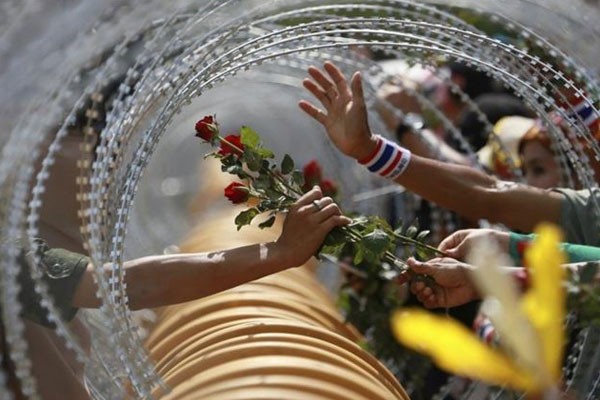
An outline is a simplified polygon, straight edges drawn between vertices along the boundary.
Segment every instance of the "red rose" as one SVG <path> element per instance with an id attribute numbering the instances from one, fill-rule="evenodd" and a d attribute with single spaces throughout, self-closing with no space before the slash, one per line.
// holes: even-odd
<path id="1" fill-rule="evenodd" d="M 312 161 L 305 165 L 303 169 L 304 181 L 304 190 L 310 190 L 314 185 L 318 185 L 322 179 L 322 171 L 320 166 L 316 160 L 312 160 Z"/>
<path id="2" fill-rule="evenodd" d="M 240 154 L 240 150 L 244 151 L 244 146 L 241 142 L 241 137 L 238 135 L 233 135 L 233 134 L 225 137 L 221 144 L 220 149 L 218 153 L 223 156 L 230 154 Z"/>
<path id="3" fill-rule="evenodd" d="M 208 142 L 212 141 L 218 132 L 217 124 L 213 116 L 205 116 L 204 118 L 198 121 L 195 125 L 196 134 L 195 136 L 199 137 Z"/>
<path id="4" fill-rule="evenodd" d="M 319 185 L 322 191 L 324 196 L 335 197 L 337 193 L 338 189 L 337 188 L 333 182 L 329 180 L 323 180 Z"/>
<path id="5" fill-rule="evenodd" d="M 234 204 L 238 204 L 243 203 L 247 201 L 249 197 L 249 191 L 247 187 L 243 184 L 239 182 L 233 182 L 224 189 L 224 194 L 226 198 Z"/>

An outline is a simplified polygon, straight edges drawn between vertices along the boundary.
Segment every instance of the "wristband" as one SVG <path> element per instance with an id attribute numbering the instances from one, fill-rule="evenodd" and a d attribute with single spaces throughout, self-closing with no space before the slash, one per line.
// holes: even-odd
<path id="1" fill-rule="evenodd" d="M 473 323 L 473 329 L 478 337 L 484 342 L 494 347 L 498 347 L 499 343 L 499 336 L 491 320 L 486 316 L 482 314 L 479 314 Z"/>
<path id="2" fill-rule="evenodd" d="M 366 167 L 370 171 L 386 178 L 395 179 L 405 171 L 410 161 L 411 153 L 408 149 L 402 147 L 396 143 L 377 135 L 377 143 L 373 152 L 369 156 L 357 161 Z"/>
<path id="3" fill-rule="evenodd" d="M 523 265 L 523 258 L 525 250 L 533 239 L 534 235 L 530 234 L 528 235 L 510 232 L 509 241 L 509 253 L 515 265 L 519 266 Z"/>

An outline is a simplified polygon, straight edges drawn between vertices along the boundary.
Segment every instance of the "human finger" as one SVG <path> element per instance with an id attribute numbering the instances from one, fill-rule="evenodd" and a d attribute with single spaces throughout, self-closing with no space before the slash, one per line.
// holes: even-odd
<path id="1" fill-rule="evenodd" d="M 453 233 L 442 240 L 438 246 L 438 250 L 448 253 L 452 251 L 461 243 L 462 243 L 465 235 L 465 231 L 461 230 Z"/>
<path id="2" fill-rule="evenodd" d="M 311 80 L 305 78 L 302 83 L 304 88 L 305 88 L 312 94 L 326 107 L 330 106 L 331 100 L 329 96 L 328 98 L 327 92 L 320 87 Z"/>
<path id="3" fill-rule="evenodd" d="M 438 299 L 435 295 L 431 295 L 424 298 L 423 297 L 422 303 L 425 308 L 429 309 L 438 308 L 442 306 L 438 303 Z"/>
<path id="4" fill-rule="evenodd" d="M 322 208 L 316 213 L 315 217 L 316 217 L 318 222 L 320 223 L 325 221 L 329 218 L 335 215 L 342 215 L 342 214 L 339 208 L 336 204 L 329 204 Z"/>
<path id="5" fill-rule="evenodd" d="M 326 125 L 327 120 L 327 116 L 324 112 L 307 101 L 301 100 L 298 104 L 301 109 L 310 116 L 323 125 Z"/>
<path id="6" fill-rule="evenodd" d="M 325 232 L 328 232 L 335 227 L 347 225 L 353 221 L 349 218 L 343 215 L 334 214 L 328 218 L 323 222 L 319 225 Z"/>
<path id="7" fill-rule="evenodd" d="M 430 301 L 431 301 L 430 297 L 432 296 L 431 293 L 427 294 L 424 293 L 426 292 L 420 291 L 422 292 L 417 292 L 415 295 L 417 296 L 417 300 L 419 300 L 419 302 L 424 303 L 429 300 Z"/>
<path id="8" fill-rule="evenodd" d="M 427 286 L 421 291 L 422 295 L 426 297 L 430 297 L 431 296 L 435 294 L 431 288 L 432 287 Z"/>
<path id="9" fill-rule="evenodd" d="M 422 274 L 433 275 L 435 274 L 435 268 L 432 267 L 426 263 L 418 261 L 412 257 L 410 257 L 407 261 L 407 265 L 415 272 L 418 274 Z"/>
<path id="10" fill-rule="evenodd" d="M 328 78 L 325 74 L 323 74 L 321 70 L 315 67 L 309 67 L 308 72 L 309 74 L 320 86 L 324 94 L 330 99 L 332 99 L 336 97 L 338 93 L 336 86 L 333 81 Z"/>
<path id="11" fill-rule="evenodd" d="M 312 206 L 312 202 L 321 199 L 323 196 L 320 187 L 314 186 L 311 190 L 302 195 L 291 207 L 293 209 L 299 209 L 303 207 L 308 205 Z"/>
<path id="12" fill-rule="evenodd" d="M 402 285 L 410 281 L 412 275 L 409 270 L 404 270 L 406 271 L 401 272 L 395 279 L 396 284 L 401 285 Z"/>
<path id="13" fill-rule="evenodd" d="M 329 62 L 325 62 L 324 67 L 327 72 L 333 81 L 338 93 L 343 96 L 350 96 L 350 90 L 347 81 L 344 75 L 340 69 L 334 64 L 328 61 Z"/>
<path id="14" fill-rule="evenodd" d="M 426 287 L 424 283 L 421 281 L 415 281 L 411 283 L 410 288 L 411 292 L 416 295 L 417 295 L 422 292 L 425 287 Z"/>

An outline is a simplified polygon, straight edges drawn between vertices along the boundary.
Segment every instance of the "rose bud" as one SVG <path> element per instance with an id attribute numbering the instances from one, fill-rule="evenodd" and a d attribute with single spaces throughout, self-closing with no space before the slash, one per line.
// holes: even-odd
<path id="1" fill-rule="evenodd" d="M 233 182 L 224 189 L 224 194 L 226 198 L 234 204 L 238 204 L 246 202 L 249 198 L 249 191 L 247 187 L 243 184 L 239 182 Z"/>
<path id="2" fill-rule="evenodd" d="M 338 190 L 334 183 L 331 181 L 326 179 L 326 180 L 321 181 L 319 185 L 321 189 L 324 196 L 335 197 L 337 194 Z"/>
<path id="3" fill-rule="evenodd" d="M 211 116 L 206 116 L 198 121 L 195 125 L 196 134 L 195 136 L 199 137 L 208 142 L 212 142 L 218 133 L 218 126 L 216 120 Z"/>
<path id="4" fill-rule="evenodd" d="M 303 189 L 306 190 L 310 190 L 314 185 L 318 185 L 322 179 L 322 171 L 320 166 L 316 160 L 312 160 L 312 161 L 305 165 L 303 169 L 304 180 L 304 184 Z"/>
<path id="5" fill-rule="evenodd" d="M 221 142 L 221 146 L 218 152 L 219 155 L 225 156 L 229 154 L 234 154 L 238 155 L 241 154 L 240 151 L 243 152 L 244 146 L 241 142 L 241 137 L 238 135 L 233 135 L 233 134 L 225 137 L 223 141 Z"/>

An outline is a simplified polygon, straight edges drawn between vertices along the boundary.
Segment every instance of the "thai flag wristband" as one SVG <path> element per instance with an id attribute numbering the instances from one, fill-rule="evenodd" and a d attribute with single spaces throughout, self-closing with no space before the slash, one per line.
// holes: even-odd
<path id="1" fill-rule="evenodd" d="M 486 316 L 480 313 L 476 318 L 473 324 L 473 329 L 478 337 L 484 342 L 494 347 L 498 347 L 500 343 L 500 338 L 491 320 Z"/>
<path id="2" fill-rule="evenodd" d="M 573 105 L 569 113 L 569 117 L 572 123 L 576 123 L 580 119 L 589 130 L 596 138 L 600 133 L 600 116 L 596 114 L 592 106 L 585 101 L 581 100 L 576 104 Z"/>
<path id="3" fill-rule="evenodd" d="M 385 178 L 395 179 L 401 175 L 406 169 L 410 161 L 411 156 L 411 152 L 407 149 L 387 139 L 377 135 L 377 144 L 371 155 L 357 161 L 368 169 L 368 170 Z"/>

